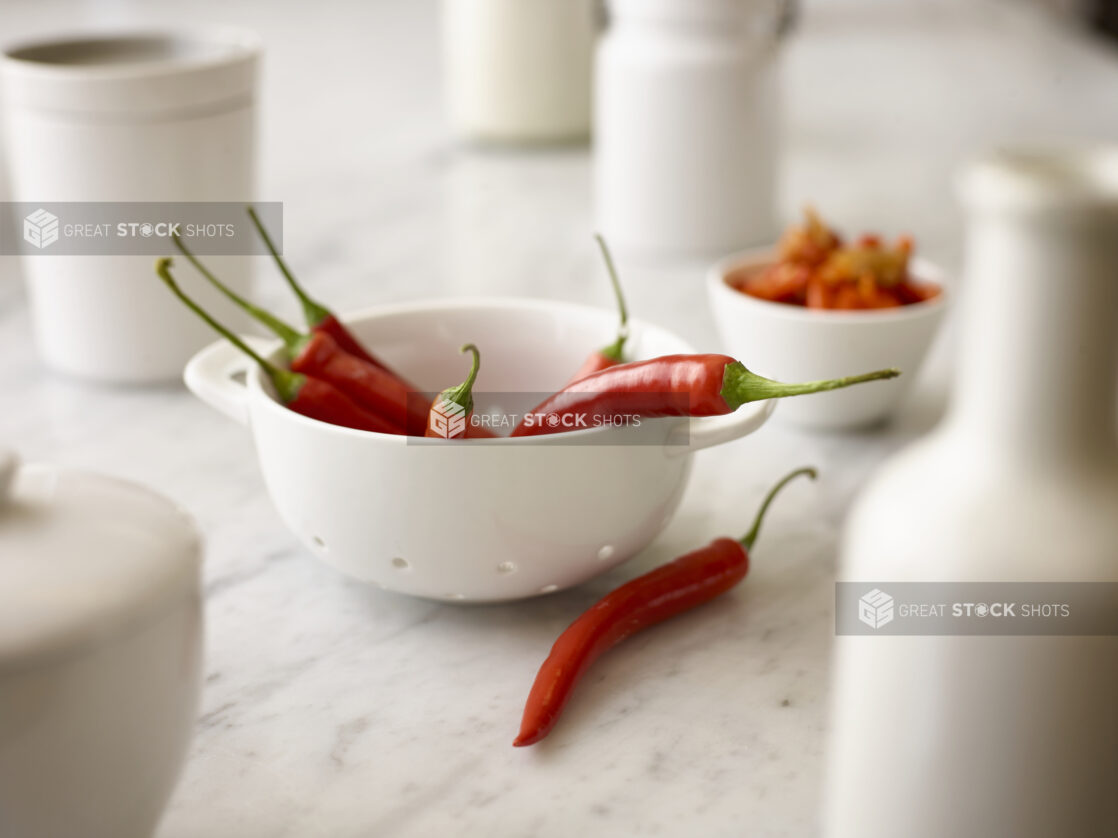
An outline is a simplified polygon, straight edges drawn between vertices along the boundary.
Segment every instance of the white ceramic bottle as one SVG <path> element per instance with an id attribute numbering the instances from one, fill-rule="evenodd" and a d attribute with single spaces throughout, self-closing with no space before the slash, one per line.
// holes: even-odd
<path id="1" fill-rule="evenodd" d="M 852 581 L 1118 582 L 1118 159 L 1118 147 L 1074 151 L 997 153 L 970 167 L 961 183 L 969 234 L 962 341 L 953 403 L 942 426 L 883 467 L 854 505 L 842 548 L 841 578 Z M 823 833 L 828 838 L 1038 838 L 1118 835 L 1118 637 L 843 636 L 837 642 L 832 734 Z"/>
<path id="2" fill-rule="evenodd" d="M 593 47 L 597 32 L 596 0 L 443 0 L 444 69 L 450 119 L 457 134 L 468 140 L 505 143 L 546 143 L 586 139 L 590 130 Z"/>
<path id="3" fill-rule="evenodd" d="M 771 241 L 776 234 L 775 211 L 778 99 L 777 50 L 782 4 L 775 0 L 608 0 L 609 27 L 598 46 L 595 88 L 595 180 L 597 223 L 609 241 L 619 249 L 656 255 L 716 255 Z"/>

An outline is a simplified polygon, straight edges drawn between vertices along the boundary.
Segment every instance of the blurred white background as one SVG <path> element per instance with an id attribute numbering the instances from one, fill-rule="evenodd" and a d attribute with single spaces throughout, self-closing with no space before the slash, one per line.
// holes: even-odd
<path id="1" fill-rule="evenodd" d="M 503 154 L 457 150 L 446 128 L 442 107 L 437 0 L 322 0 L 316 4 L 153 0 L 7 0 L 0 9 L 0 29 L 8 40 L 75 29 L 225 22 L 256 29 L 266 41 L 261 104 L 260 197 L 286 203 L 286 246 L 299 263 L 314 262 L 318 287 L 341 308 L 370 301 L 367 286 L 353 282 L 355 270 L 386 299 L 451 292 L 548 292 L 554 282 L 568 287 L 564 295 L 602 300 L 599 278 L 592 270 L 590 182 L 585 150 L 577 148 Z M 913 232 L 925 256 L 957 265 L 960 237 L 950 179 L 961 159 L 998 141 L 1118 137 L 1118 110 L 1111 105 L 1118 80 L 1118 47 L 1028 3 L 970 0 L 808 0 L 784 55 L 785 119 L 782 212 L 789 219 L 809 200 L 847 227 Z M 683 300 L 672 298 L 662 310 L 672 312 Z"/>

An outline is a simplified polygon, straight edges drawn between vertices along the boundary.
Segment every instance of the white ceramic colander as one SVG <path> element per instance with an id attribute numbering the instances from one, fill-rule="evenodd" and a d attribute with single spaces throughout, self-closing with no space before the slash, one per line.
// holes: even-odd
<path id="1" fill-rule="evenodd" d="M 198 397 L 251 428 L 267 488 L 286 525 L 316 556 L 346 573 L 395 591 L 436 599 L 490 601 L 529 597 L 576 585 L 632 557 L 660 532 L 676 509 L 684 489 L 693 451 L 741 437 L 761 427 L 772 411 L 772 402 L 751 404 L 724 418 L 647 420 L 640 428 L 597 428 L 566 435 L 486 441 L 422 441 L 331 426 L 294 413 L 275 401 L 264 377 L 236 350 L 222 342 L 201 351 L 186 367 L 185 382 Z M 457 349 L 466 341 L 478 343 L 484 360 L 476 386 L 476 410 L 483 413 L 501 393 L 547 393 L 560 387 L 593 349 L 608 342 L 616 328 L 616 313 L 578 305 L 534 300 L 482 299 L 418 303 L 377 308 L 346 319 L 355 333 L 389 363 L 432 393 L 462 380 L 467 365 Z M 634 320 L 628 348 L 635 359 L 695 351 L 680 338 L 663 329 Z"/>

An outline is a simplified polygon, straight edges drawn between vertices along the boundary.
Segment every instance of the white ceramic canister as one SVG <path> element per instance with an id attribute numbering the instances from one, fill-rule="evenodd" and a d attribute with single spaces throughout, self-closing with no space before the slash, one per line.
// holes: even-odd
<path id="1" fill-rule="evenodd" d="M 152 834 L 177 778 L 188 747 L 200 693 L 202 658 L 202 620 L 200 586 L 200 539 L 192 521 L 175 506 L 146 489 L 114 479 L 42 465 L 15 467 L 12 459 L 0 451 L 0 835 L 44 838 L 145 838 Z"/>
<path id="2" fill-rule="evenodd" d="M 889 582 L 1118 582 L 1118 200 L 1118 147 L 1069 151 L 998 152 L 969 168 L 961 183 L 969 236 L 962 302 L 963 330 L 952 406 L 941 427 L 884 465 L 854 505 L 842 544 L 841 579 L 888 588 Z M 837 643 L 832 726 L 823 834 L 829 838 L 1038 838 L 1118 835 L 1118 637 L 1105 636 L 840 636 Z"/>
<path id="3" fill-rule="evenodd" d="M 12 200 L 19 202 L 251 202 L 254 182 L 254 103 L 259 42 L 254 35 L 240 30 L 217 29 L 94 35 L 16 45 L 5 50 L 2 70 L 4 118 Z M 37 345 L 44 363 L 57 371 L 93 380 L 128 383 L 164 382 L 178 378 L 187 359 L 213 337 L 154 277 L 150 255 L 57 256 L 46 250 L 23 258 Z M 244 293 L 250 282 L 251 256 L 226 256 L 207 260 L 231 286 Z M 227 320 L 243 323 L 218 293 L 188 271 L 183 280 L 205 306 Z"/>
<path id="4" fill-rule="evenodd" d="M 775 202 L 778 156 L 778 41 L 783 5 L 777 0 L 608 0 L 609 26 L 597 49 L 594 160 L 597 224 L 615 248 L 652 255 L 693 256 L 719 255 L 772 241 L 776 236 Z"/>
<path id="5" fill-rule="evenodd" d="M 443 0 L 443 42 L 447 102 L 453 130 L 464 139 L 509 143 L 540 143 L 584 140 L 590 132 L 593 49 L 597 31 L 597 0 Z"/>

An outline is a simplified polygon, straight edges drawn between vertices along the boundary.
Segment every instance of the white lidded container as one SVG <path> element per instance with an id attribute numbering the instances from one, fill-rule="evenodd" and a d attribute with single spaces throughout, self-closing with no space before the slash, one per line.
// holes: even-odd
<path id="1" fill-rule="evenodd" d="M 549 143 L 585 139 L 590 133 L 593 49 L 597 32 L 597 0 L 443 0 L 444 71 L 450 120 L 456 133 L 467 140 L 504 143 Z"/>
<path id="2" fill-rule="evenodd" d="M 1058 151 L 1006 151 L 990 155 L 966 171 L 961 192 L 969 221 L 959 368 L 949 413 L 941 427 L 884 465 L 853 506 L 842 542 L 841 579 L 887 587 L 889 582 L 1118 582 L 1118 158 L 1118 146 Z M 1100 836 L 1118 833 L 1118 638 L 1106 636 L 841 636 L 837 641 L 832 726 L 823 835 L 829 838 L 938 838 Z"/>
<path id="3" fill-rule="evenodd" d="M 49 838 L 145 838 L 152 834 L 176 780 L 189 743 L 200 693 L 202 654 L 199 535 L 190 519 L 168 501 L 135 485 L 87 473 L 39 465 L 16 467 L 13 458 L 0 450 L 0 836 Z"/>
<path id="4" fill-rule="evenodd" d="M 615 248 L 652 255 L 720 255 L 773 241 L 777 232 L 775 212 L 778 154 L 778 44 L 783 5 L 777 0 L 608 0 L 609 26 L 598 47 L 595 89 L 595 183 L 597 224 Z"/>
<path id="5" fill-rule="evenodd" d="M 13 202 L 249 202 L 253 199 L 256 73 L 260 44 L 254 34 L 231 28 L 101 33 L 8 46 L 0 66 L 8 167 Z M 150 255 L 55 255 L 46 247 L 22 258 L 38 350 L 47 367 L 69 375 L 110 383 L 159 383 L 177 380 L 187 359 L 212 338 L 206 326 L 184 309 L 154 276 Z M 206 261 L 236 290 L 245 294 L 250 283 L 251 256 L 225 256 Z M 189 275 L 184 282 L 205 306 L 226 321 L 243 322 L 226 300 L 201 280 Z"/>

